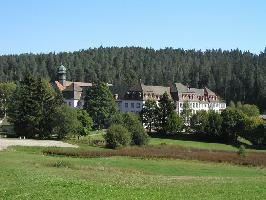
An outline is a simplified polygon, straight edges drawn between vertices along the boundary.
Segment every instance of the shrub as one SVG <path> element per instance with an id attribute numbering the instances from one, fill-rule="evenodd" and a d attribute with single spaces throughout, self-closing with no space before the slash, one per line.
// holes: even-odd
<path id="1" fill-rule="evenodd" d="M 141 124 L 136 124 L 132 126 L 131 127 L 131 131 L 130 131 L 132 138 L 132 142 L 130 142 L 134 145 L 137 145 L 141 146 L 142 145 L 146 145 L 148 142 L 148 136 L 145 130 Z"/>
<path id="2" fill-rule="evenodd" d="M 48 164 L 48 166 L 58 168 L 71 168 L 72 166 L 72 164 L 66 161 L 61 160 L 57 160 L 59 161 L 52 162 Z"/>
<path id="3" fill-rule="evenodd" d="M 240 145 L 238 149 L 238 155 L 242 157 L 245 157 L 246 155 L 246 150 L 244 145 Z"/>
<path id="4" fill-rule="evenodd" d="M 124 117 L 122 113 L 117 112 L 116 114 L 112 115 L 108 122 L 109 126 L 113 124 L 123 124 Z"/>
<path id="5" fill-rule="evenodd" d="M 54 114 L 55 114 L 56 121 L 55 122 L 56 124 L 53 130 L 53 133 L 56 134 L 59 139 L 61 139 L 67 136 L 68 135 L 76 135 L 80 130 L 83 127 L 80 121 L 78 120 L 77 115 L 77 111 L 73 108 L 70 107 L 66 105 L 63 105 L 59 107 Z"/>
<path id="6" fill-rule="evenodd" d="M 115 124 L 111 126 L 110 127 L 107 131 L 106 135 L 103 137 L 105 137 L 106 145 L 111 148 L 115 148 L 123 146 L 127 146 L 130 143 L 131 139 L 130 133 L 128 131 L 124 126 L 116 124 Z"/>
<path id="7" fill-rule="evenodd" d="M 148 142 L 148 136 L 144 128 L 139 120 L 137 115 L 132 113 L 126 113 L 124 116 L 124 125 L 128 130 L 131 135 L 132 139 L 131 144 L 136 145 L 146 145 Z"/>

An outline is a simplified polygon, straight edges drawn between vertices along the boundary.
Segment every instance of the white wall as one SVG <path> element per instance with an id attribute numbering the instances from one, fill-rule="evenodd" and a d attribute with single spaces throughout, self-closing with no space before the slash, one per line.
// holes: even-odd
<path id="1" fill-rule="evenodd" d="M 75 108 L 83 108 L 84 102 L 83 100 L 78 101 L 80 100 L 68 99 L 64 99 L 64 102 L 69 106 Z"/>
<path id="2" fill-rule="evenodd" d="M 210 102 L 212 103 L 206 102 L 196 102 L 190 101 L 192 102 L 188 102 L 192 110 L 192 114 L 194 114 L 198 111 L 202 110 L 206 111 L 213 110 L 216 112 L 220 113 L 222 109 L 224 109 L 226 108 L 226 104 L 222 102 Z M 184 101 L 177 101 L 176 104 L 176 110 L 179 115 L 183 110 L 183 107 Z"/>
<path id="3" fill-rule="evenodd" d="M 140 112 L 142 109 L 145 102 L 146 101 L 138 100 L 121 100 L 120 108 L 120 112 Z"/>

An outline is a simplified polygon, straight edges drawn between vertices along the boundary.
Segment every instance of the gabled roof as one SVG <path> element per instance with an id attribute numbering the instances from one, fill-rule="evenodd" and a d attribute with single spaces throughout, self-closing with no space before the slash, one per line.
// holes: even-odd
<path id="1" fill-rule="evenodd" d="M 150 86 L 142 84 L 142 89 L 144 94 L 147 93 L 153 93 L 154 95 L 158 95 L 160 96 L 164 94 L 166 92 L 169 96 L 170 97 L 171 97 L 170 92 L 170 87 L 158 86 Z"/>
<path id="2" fill-rule="evenodd" d="M 208 94 L 209 95 L 217 95 L 215 93 L 206 87 L 204 88 Z"/>
<path id="3" fill-rule="evenodd" d="M 137 91 L 141 92 L 143 90 L 142 87 L 143 84 L 139 81 L 137 82 L 139 83 L 137 83 L 131 87 L 130 87 L 129 91 Z"/>
<path id="4" fill-rule="evenodd" d="M 72 82 L 71 84 L 64 89 L 64 91 L 75 91 L 82 92 L 82 87 L 81 89 L 80 85 L 75 82 Z"/>
<path id="5" fill-rule="evenodd" d="M 197 96 L 204 96 L 204 89 L 192 88 L 189 89 L 194 92 Z"/>
<path id="6" fill-rule="evenodd" d="M 64 81 L 64 85 L 62 85 L 59 81 L 55 81 L 55 84 L 57 88 L 61 91 L 65 90 L 66 88 L 70 86 L 74 83 L 75 86 L 72 86 L 76 88 L 78 87 L 82 87 L 80 88 L 84 87 L 88 87 L 92 86 L 92 83 L 80 82 Z"/>
<path id="7" fill-rule="evenodd" d="M 181 93 L 184 92 L 188 92 L 188 87 L 184 85 L 181 83 L 175 83 L 175 85 L 174 85 L 177 91 Z"/>
<path id="8" fill-rule="evenodd" d="M 59 81 L 55 81 L 55 85 L 59 91 L 63 91 L 65 88 Z"/>

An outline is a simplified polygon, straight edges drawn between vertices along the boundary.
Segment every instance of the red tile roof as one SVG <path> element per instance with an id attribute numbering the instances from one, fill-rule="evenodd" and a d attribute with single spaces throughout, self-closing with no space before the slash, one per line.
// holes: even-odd
<path id="1" fill-rule="evenodd" d="M 55 84 L 58 90 L 59 89 L 61 91 L 62 91 L 66 88 L 58 81 L 55 81 Z"/>

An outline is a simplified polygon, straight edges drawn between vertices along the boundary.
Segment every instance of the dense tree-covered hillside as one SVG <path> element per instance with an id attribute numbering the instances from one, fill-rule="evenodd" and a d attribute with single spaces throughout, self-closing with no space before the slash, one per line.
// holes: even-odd
<path id="1" fill-rule="evenodd" d="M 200 87 L 207 86 L 216 92 L 228 102 L 231 100 L 257 104 L 262 110 L 266 110 L 266 54 L 265 52 L 258 55 L 238 50 L 227 51 L 217 50 L 208 50 L 204 52 L 192 50 L 173 49 L 169 48 L 158 50 L 136 47 L 116 48 L 118 47 L 106 48 L 101 47 L 93 49 L 83 50 L 71 53 L 28 54 L 0 56 L 0 81 L 13 81 L 20 80 L 26 71 L 30 71 L 34 74 L 49 78 L 51 80 L 55 80 L 57 68 L 61 62 L 67 67 L 68 71 L 67 77 L 70 80 L 94 82 L 99 80 L 122 86 L 129 85 L 140 79 L 146 84 L 163 85 L 167 85 L 171 82 L 178 82 L 187 83 L 194 87 Z"/>

